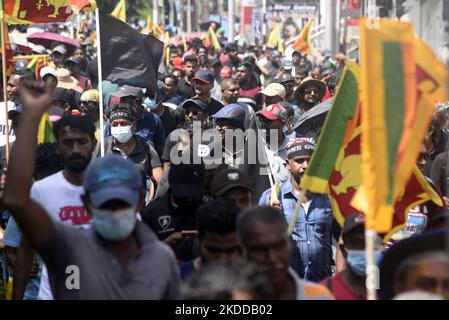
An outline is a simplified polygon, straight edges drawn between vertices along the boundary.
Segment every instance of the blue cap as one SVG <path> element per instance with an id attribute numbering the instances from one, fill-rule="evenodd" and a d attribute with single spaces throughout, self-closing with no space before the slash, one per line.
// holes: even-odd
<path id="1" fill-rule="evenodd" d="M 210 71 L 206 70 L 200 70 L 195 73 L 195 78 L 194 76 L 193 80 L 203 81 L 202 82 L 209 84 L 214 82 L 214 77 L 212 73 Z"/>
<path id="2" fill-rule="evenodd" d="M 276 57 L 280 57 L 281 55 L 279 51 L 277 50 L 273 50 L 270 55 L 270 57 L 274 58 Z"/>
<path id="3" fill-rule="evenodd" d="M 136 206 L 138 204 L 143 181 L 142 176 L 132 161 L 125 159 L 120 156 L 114 154 L 110 154 L 102 158 L 98 158 L 89 165 L 85 174 L 84 185 L 85 190 L 88 195 L 93 206 L 100 207 L 106 202 L 112 200 L 121 200 L 132 206 Z"/>
<path id="4" fill-rule="evenodd" d="M 239 104 L 235 103 L 224 106 L 218 112 L 211 116 L 212 118 L 217 119 L 221 119 L 230 121 L 235 127 L 239 128 L 244 129 L 244 127 L 246 116 L 246 112 L 243 107 Z"/>

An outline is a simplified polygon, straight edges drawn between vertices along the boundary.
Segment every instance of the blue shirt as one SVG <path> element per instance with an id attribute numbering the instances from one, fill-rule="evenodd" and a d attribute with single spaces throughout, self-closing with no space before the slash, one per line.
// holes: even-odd
<path id="1" fill-rule="evenodd" d="M 4 234 L 4 238 L 3 243 L 7 246 L 15 248 L 19 248 L 22 238 L 22 233 L 19 227 L 13 217 L 11 216 L 9 220 Z M 39 270 L 38 274 L 34 277 L 29 279 L 26 286 L 23 299 L 26 300 L 36 300 L 37 298 L 40 284 L 40 280 L 42 269 L 42 265 L 40 262 L 39 266 Z"/>
<path id="2" fill-rule="evenodd" d="M 158 116 L 151 112 L 143 111 L 141 117 L 137 120 L 137 124 L 135 134 L 143 138 L 147 142 L 153 144 L 153 146 L 164 145 L 166 139 L 165 130 L 163 126 L 162 122 Z M 110 120 L 108 119 L 105 124 L 104 134 L 105 138 L 109 137 L 111 135 L 110 130 Z"/>
<path id="3" fill-rule="evenodd" d="M 333 220 L 331 204 L 327 195 L 312 194 L 310 204 L 306 213 L 302 205 L 298 217 L 295 224 L 294 231 L 292 235 L 292 243 L 297 246 L 301 260 L 299 264 L 299 272 L 300 276 L 307 280 L 317 282 L 331 275 L 333 262 L 332 255 L 332 224 Z M 290 223 L 297 200 L 290 179 L 281 184 L 279 199 L 283 207 L 284 214 L 289 225 Z M 269 205 L 270 199 L 271 189 L 267 189 L 262 195 L 259 201 L 259 205 Z"/>

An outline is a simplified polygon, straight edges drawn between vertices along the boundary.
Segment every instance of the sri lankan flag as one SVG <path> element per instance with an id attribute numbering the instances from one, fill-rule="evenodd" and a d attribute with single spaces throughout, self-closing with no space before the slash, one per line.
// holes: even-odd
<path id="1" fill-rule="evenodd" d="M 301 188 L 314 192 L 330 195 L 334 217 L 342 226 L 346 217 L 361 211 L 350 204 L 361 184 L 361 113 L 360 88 L 359 84 L 360 78 L 360 69 L 358 65 L 349 61 L 343 75 L 332 107 L 328 115 L 322 132 L 308 169 L 301 181 Z M 406 221 L 406 217 L 410 209 L 420 204 L 431 200 L 441 206 L 441 199 L 428 183 L 415 166 L 414 172 L 394 206 L 393 229 L 391 234 L 403 226 Z M 384 238 L 388 239 L 390 234 Z"/>
<path id="2" fill-rule="evenodd" d="M 436 100 L 444 101 L 446 97 L 446 80 L 444 68 L 427 48 L 416 38 L 411 24 L 381 19 L 379 28 L 367 28 L 366 19 L 362 19 L 360 27 L 361 31 L 361 84 L 362 116 L 361 125 L 362 133 L 362 184 L 352 204 L 366 214 L 366 227 L 382 234 L 391 230 L 395 203 L 413 172 L 419 150 L 435 107 Z"/>
<path id="3" fill-rule="evenodd" d="M 312 46 L 311 45 L 311 37 L 310 39 L 311 28 L 313 24 L 314 18 L 312 17 L 307 23 L 302 30 L 299 35 L 296 41 L 293 43 L 292 48 L 302 53 L 306 53 L 310 55 Z"/>
<path id="4" fill-rule="evenodd" d="M 126 23 L 126 4 L 125 0 L 120 0 L 120 2 L 119 2 L 111 13 L 111 15 Z"/>
<path id="5" fill-rule="evenodd" d="M 10 43 L 8 28 L 6 22 L 4 27 L 5 33 L 5 43 L 1 48 L 2 59 L 6 59 L 7 73 L 5 73 L 9 76 L 12 74 L 14 62 L 13 59 L 13 51 L 11 45 L 11 41 Z"/>
<path id="6" fill-rule="evenodd" d="M 96 10 L 96 4 L 95 0 L 4 0 L 4 14 L 6 22 L 10 24 L 27 24 L 40 23 L 65 22 L 71 15 L 79 13 L 81 11 L 89 12 Z"/>

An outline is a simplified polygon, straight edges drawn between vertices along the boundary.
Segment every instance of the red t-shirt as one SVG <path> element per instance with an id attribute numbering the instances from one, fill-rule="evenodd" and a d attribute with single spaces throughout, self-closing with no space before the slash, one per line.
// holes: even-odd
<path id="1" fill-rule="evenodd" d="M 344 282 L 341 275 L 341 273 L 342 272 L 338 273 L 330 279 L 331 284 L 331 288 L 329 288 L 328 281 L 328 279 L 324 279 L 321 283 L 322 285 L 327 287 L 332 293 L 334 296 L 336 300 L 366 300 L 366 293 L 362 296 L 358 295 L 349 288 Z"/>

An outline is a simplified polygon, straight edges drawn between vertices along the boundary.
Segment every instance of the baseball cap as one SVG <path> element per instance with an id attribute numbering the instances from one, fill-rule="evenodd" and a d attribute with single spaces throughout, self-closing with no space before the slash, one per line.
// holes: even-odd
<path id="1" fill-rule="evenodd" d="M 295 81 L 295 78 L 289 73 L 285 73 L 281 75 L 277 80 L 278 82 L 282 84 L 283 83 L 291 81 Z"/>
<path id="2" fill-rule="evenodd" d="M 212 73 L 210 71 L 206 70 L 198 70 L 195 74 L 195 78 L 194 76 L 193 80 L 197 80 L 207 84 L 213 83 L 214 79 L 214 77 Z"/>
<path id="3" fill-rule="evenodd" d="M 207 104 L 204 100 L 199 97 L 194 97 L 194 98 L 186 100 L 182 105 L 182 108 L 186 109 L 184 108 L 190 107 L 192 106 L 197 107 L 205 111 L 207 111 Z"/>
<path id="4" fill-rule="evenodd" d="M 283 59 L 281 62 L 281 68 L 285 69 L 286 70 L 292 70 L 293 68 L 293 63 L 292 61 L 287 59 Z"/>
<path id="5" fill-rule="evenodd" d="M 69 63 L 79 64 L 81 62 L 78 58 L 71 56 L 73 57 L 68 57 L 70 58 L 66 59 L 66 63 L 71 62 Z"/>
<path id="6" fill-rule="evenodd" d="M 275 96 L 279 96 L 284 99 L 286 94 L 284 86 L 283 86 L 279 83 L 270 83 L 265 89 L 259 92 L 262 93 L 264 95 L 272 97 Z"/>
<path id="7" fill-rule="evenodd" d="M 217 119 L 221 119 L 229 121 L 234 126 L 238 128 L 244 129 L 244 124 L 246 116 L 246 112 L 245 111 L 241 105 L 236 103 L 235 103 L 222 107 L 218 112 L 211 116 L 211 118 Z"/>
<path id="8" fill-rule="evenodd" d="M 262 110 L 256 113 L 257 115 L 261 115 L 266 118 L 274 121 L 280 119 L 286 120 L 288 118 L 286 110 L 279 104 L 273 104 L 266 107 Z"/>
<path id="9" fill-rule="evenodd" d="M 342 231 L 342 235 L 343 237 L 351 231 L 359 227 L 364 227 L 365 223 L 365 218 L 364 214 L 360 213 L 356 213 L 345 218 L 345 220 Z"/>
<path id="10" fill-rule="evenodd" d="M 274 58 L 276 57 L 280 57 L 281 55 L 279 51 L 277 50 L 273 50 L 272 52 L 271 50 L 270 57 Z"/>
<path id="11" fill-rule="evenodd" d="M 112 94 L 113 96 L 123 98 L 121 97 L 133 96 L 141 99 L 144 97 L 144 93 L 142 88 L 128 85 L 122 85 L 117 91 Z"/>
<path id="12" fill-rule="evenodd" d="M 175 197 L 201 197 L 204 193 L 205 168 L 203 164 L 189 164 L 181 163 L 179 164 L 171 164 L 169 172 L 168 177 L 171 193 Z"/>
<path id="13" fill-rule="evenodd" d="M 120 103 L 112 106 L 110 110 L 109 117 L 111 122 L 115 120 L 116 119 L 124 119 L 133 122 L 136 120 L 136 115 L 135 110 L 131 105 L 124 103 Z"/>
<path id="14" fill-rule="evenodd" d="M 121 200 L 132 206 L 136 206 L 139 201 L 140 194 L 143 184 L 142 176 L 132 161 L 125 159 L 118 155 L 110 154 L 102 158 L 98 158 L 89 165 L 86 171 L 84 182 L 84 187 L 86 192 L 89 196 L 91 203 L 96 207 L 100 207 L 106 202 L 112 200 Z"/>
<path id="15" fill-rule="evenodd" d="M 232 189 L 237 187 L 241 187 L 246 189 L 252 192 L 250 180 L 248 175 L 244 172 L 238 169 L 234 168 L 230 168 L 221 171 L 216 175 L 212 181 L 211 186 L 211 192 L 212 196 L 220 196 Z"/>
<path id="16" fill-rule="evenodd" d="M 66 48 L 62 45 L 60 45 L 56 46 L 53 50 L 53 52 L 57 52 L 62 54 L 65 55 L 67 51 L 66 52 Z"/>
<path id="17" fill-rule="evenodd" d="M 47 66 L 45 67 L 43 67 L 40 71 L 40 78 L 43 79 L 48 75 L 50 75 L 56 78 L 57 80 L 57 76 L 56 71 L 53 67 Z"/>

